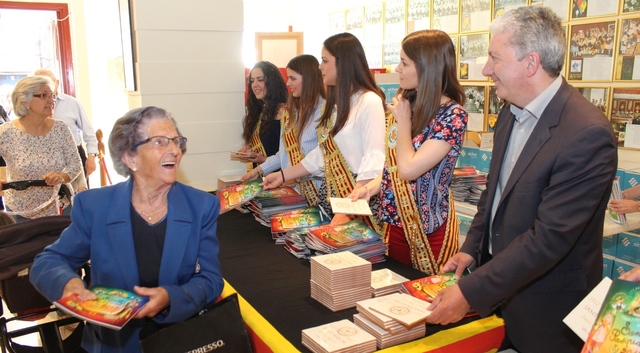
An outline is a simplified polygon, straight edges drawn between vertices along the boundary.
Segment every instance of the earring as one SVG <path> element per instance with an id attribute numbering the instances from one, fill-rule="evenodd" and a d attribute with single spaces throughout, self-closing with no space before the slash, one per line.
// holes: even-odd
<path id="1" fill-rule="evenodd" d="M 134 167 L 132 170 L 134 171 L 132 172 L 137 172 L 137 168 Z"/>

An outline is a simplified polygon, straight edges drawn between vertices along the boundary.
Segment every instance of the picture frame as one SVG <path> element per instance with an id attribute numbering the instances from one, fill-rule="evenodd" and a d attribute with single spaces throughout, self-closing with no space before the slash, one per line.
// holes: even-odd
<path id="1" fill-rule="evenodd" d="M 346 10 L 345 15 L 345 28 L 346 32 L 353 34 L 362 44 L 364 41 L 364 7 L 357 7 Z"/>
<path id="2" fill-rule="evenodd" d="M 613 58 L 614 51 L 611 45 L 607 46 L 607 41 L 613 41 L 615 44 L 616 25 L 616 21 L 604 21 L 602 22 L 596 22 L 573 24 L 570 25 L 568 40 L 567 61 L 566 65 L 568 73 L 567 80 L 572 81 L 611 81 L 614 61 Z"/>
<path id="3" fill-rule="evenodd" d="M 329 30 L 331 35 L 340 33 L 345 32 L 346 28 L 346 16 L 345 11 L 340 11 L 336 12 L 329 13 Z"/>
<path id="4" fill-rule="evenodd" d="M 409 34 L 419 30 L 425 30 L 431 28 L 431 19 L 430 21 L 431 13 L 430 2 L 427 0 L 407 0 L 407 34 Z"/>
<path id="5" fill-rule="evenodd" d="M 640 64 L 640 41 L 638 41 L 638 33 L 640 33 L 640 16 L 633 18 L 625 18 L 620 20 L 619 32 L 618 36 L 619 40 L 617 44 L 616 53 L 614 81 L 636 82 L 640 82 L 640 69 L 637 69 L 637 64 Z"/>
<path id="6" fill-rule="evenodd" d="M 467 131 L 486 131 L 486 110 L 487 86 L 481 85 L 462 85 L 465 93 L 466 100 L 464 107 L 468 114 Z"/>
<path id="7" fill-rule="evenodd" d="M 118 0 L 120 26 L 122 53 L 123 60 L 122 61 L 124 73 L 124 87 L 126 91 L 135 92 L 137 89 L 137 85 L 135 65 L 135 41 L 132 34 L 133 30 L 130 11 L 131 11 L 131 5 L 130 0 Z"/>
<path id="8" fill-rule="evenodd" d="M 452 33 L 456 34 L 459 33 L 459 0 L 433 0 L 432 9 L 433 7 L 432 15 L 433 13 L 432 25 L 431 23 L 432 29 L 437 29 L 448 33 Z"/>
<path id="9" fill-rule="evenodd" d="M 570 16 L 572 20 L 606 16 L 610 15 L 614 15 L 618 13 L 618 5 L 619 1 L 603 0 L 571 0 L 571 5 Z"/>
<path id="10" fill-rule="evenodd" d="M 640 148 L 640 144 L 638 140 L 637 132 L 640 127 L 640 88 L 624 87 L 626 88 L 613 88 L 610 121 L 617 139 L 618 147 Z M 632 143 L 629 143 L 627 136 L 626 136 L 630 129 L 634 131 Z M 627 124 L 633 125 L 632 129 L 628 128 Z"/>
<path id="11" fill-rule="evenodd" d="M 489 27 L 492 18 L 491 5 L 491 0 L 462 0 L 460 11 L 460 32 L 473 32 L 485 30 Z"/>
<path id="12" fill-rule="evenodd" d="M 584 97 L 601 110 L 605 115 L 609 116 L 609 98 L 610 88 L 607 86 L 579 86 L 575 85 L 574 88 L 580 92 Z"/>
<path id="13" fill-rule="evenodd" d="M 363 45 L 369 66 L 373 68 L 383 68 L 383 51 L 384 29 L 384 4 L 381 2 L 366 5 L 364 9 L 364 38 Z"/>
<path id="14" fill-rule="evenodd" d="M 482 70 L 487 60 L 489 40 L 489 33 L 480 33 L 476 34 L 459 35 L 459 79 L 463 80 L 478 81 L 486 81 L 489 79 L 482 75 Z"/>
<path id="15" fill-rule="evenodd" d="M 405 0 L 388 0 L 385 2 L 384 31 L 383 62 L 383 66 L 388 67 L 395 67 L 400 61 L 401 42 L 406 35 L 406 4 Z"/>
<path id="16" fill-rule="evenodd" d="M 255 32 L 256 52 L 256 61 L 261 61 L 265 60 L 269 61 L 278 67 L 286 67 L 290 59 L 298 55 L 303 54 L 303 49 L 304 45 L 303 40 L 303 32 Z"/>
<path id="17" fill-rule="evenodd" d="M 530 6 L 545 6 L 550 8 L 560 17 L 562 21 L 567 21 L 569 18 L 569 7 L 570 1 L 545 0 L 531 0 Z"/>
<path id="18" fill-rule="evenodd" d="M 640 1 L 638 0 L 622 0 L 622 7 L 621 12 L 624 14 L 629 14 L 631 13 L 640 12 Z"/>
<path id="19" fill-rule="evenodd" d="M 493 9 L 492 14 L 492 20 L 498 17 L 504 13 L 513 9 L 524 6 L 527 6 L 527 0 L 493 0 L 492 9 Z"/>
<path id="20" fill-rule="evenodd" d="M 487 119 L 486 117 L 487 124 L 485 128 L 486 131 L 493 132 L 498 119 L 498 115 L 506 102 L 497 96 L 497 88 L 493 85 L 488 87 L 487 98 Z"/>

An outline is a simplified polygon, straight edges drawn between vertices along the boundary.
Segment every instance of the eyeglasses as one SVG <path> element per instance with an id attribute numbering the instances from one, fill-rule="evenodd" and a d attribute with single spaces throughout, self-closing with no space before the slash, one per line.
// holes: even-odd
<path id="1" fill-rule="evenodd" d="M 57 97 L 58 96 L 52 93 L 50 94 L 41 93 L 43 94 L 33 94 L 33 98 L 34 97 L 40 98 L 46 100 L 52 99 L 55 100 Z"/>
<path id="2" fill-rule="evenodd" d="M 177 146 L 181 148 L 185 146 L 187 142 L 187 138 L 182 136 L 178 136 L 172 138 L 164 136 L 153 136 L 136 143 L 132 146 L 132 150 L 136 150 L 140 146 L 147 143 L 151 142 L 152 146 L 155 148 L 166 148 L 169 144 L 170 141 L 173 141 Z"/>

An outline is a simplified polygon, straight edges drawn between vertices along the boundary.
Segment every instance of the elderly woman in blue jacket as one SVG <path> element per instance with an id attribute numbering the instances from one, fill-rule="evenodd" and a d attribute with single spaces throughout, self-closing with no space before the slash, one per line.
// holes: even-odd
<path id="1" fill-rule="evenodd" d="M 133 109 L 117 121 L 109 137 L 109 148 L 115 169 L 119 174 L 130 177 L 127 181 L 111 186 L 86 191 L 75 196 L 71 217 L 72 222 L 57 241 L 37 256 L 31 269 L 31 281 L 40 292 L 51 301 L 75 293 L 86 299 L 92 299 L 94 294 L 87 290 L 84 282 L 78 275 L 77 269 L 91 259 L 91 285 L 109 286 L 133 291 L 151 300 L 120 332 L 88 323 L 84 330 L 83 348 L 90 352 L 141 352 L 139 340 L 166 324 L 179 322 L 195 315 L 208 303 L 216 299 L 224 288 L 218 256 L 219 246 L 216 232 L 219 203 L 215 196 L 177 182 L 178 168 L 188 140 L 180 134 L 175 121 L 166 110 L 155 107 Z"/>

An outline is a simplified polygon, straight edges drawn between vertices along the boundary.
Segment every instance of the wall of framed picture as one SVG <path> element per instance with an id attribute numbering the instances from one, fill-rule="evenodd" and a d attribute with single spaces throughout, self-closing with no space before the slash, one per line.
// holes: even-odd
<path id="1" fill-rule="evenodd" d="M 368 3 L 356 9 L 347 8 L 333 12 L 331 18 L 332 29 L 354 31 L 363 36 L 362 40 L 371 68 L 383 67 L 392 73 L 398 61 L 401 40 L 406 34 L 423 29 L 439 29 L 449 34 L 453 41 L 459 58 L 458 76 L 465 88 L 468 100 L 467 108 L 472 118 L 469 123 L 469 131 L 492 131 L 501 103 L 490 80 L 482 75 L 482 69 L 486 61 L 489 38 L 488 27 L 493 19 L 514 8 L 522 6 L 549 6 L 561 18 L 566 29 L 567 53 L 563 76 L 591 102 L 602 110 L 610 120 L 618 138 L 619 148 L 640 149 L 640 0 L 388 0 Z"/>

